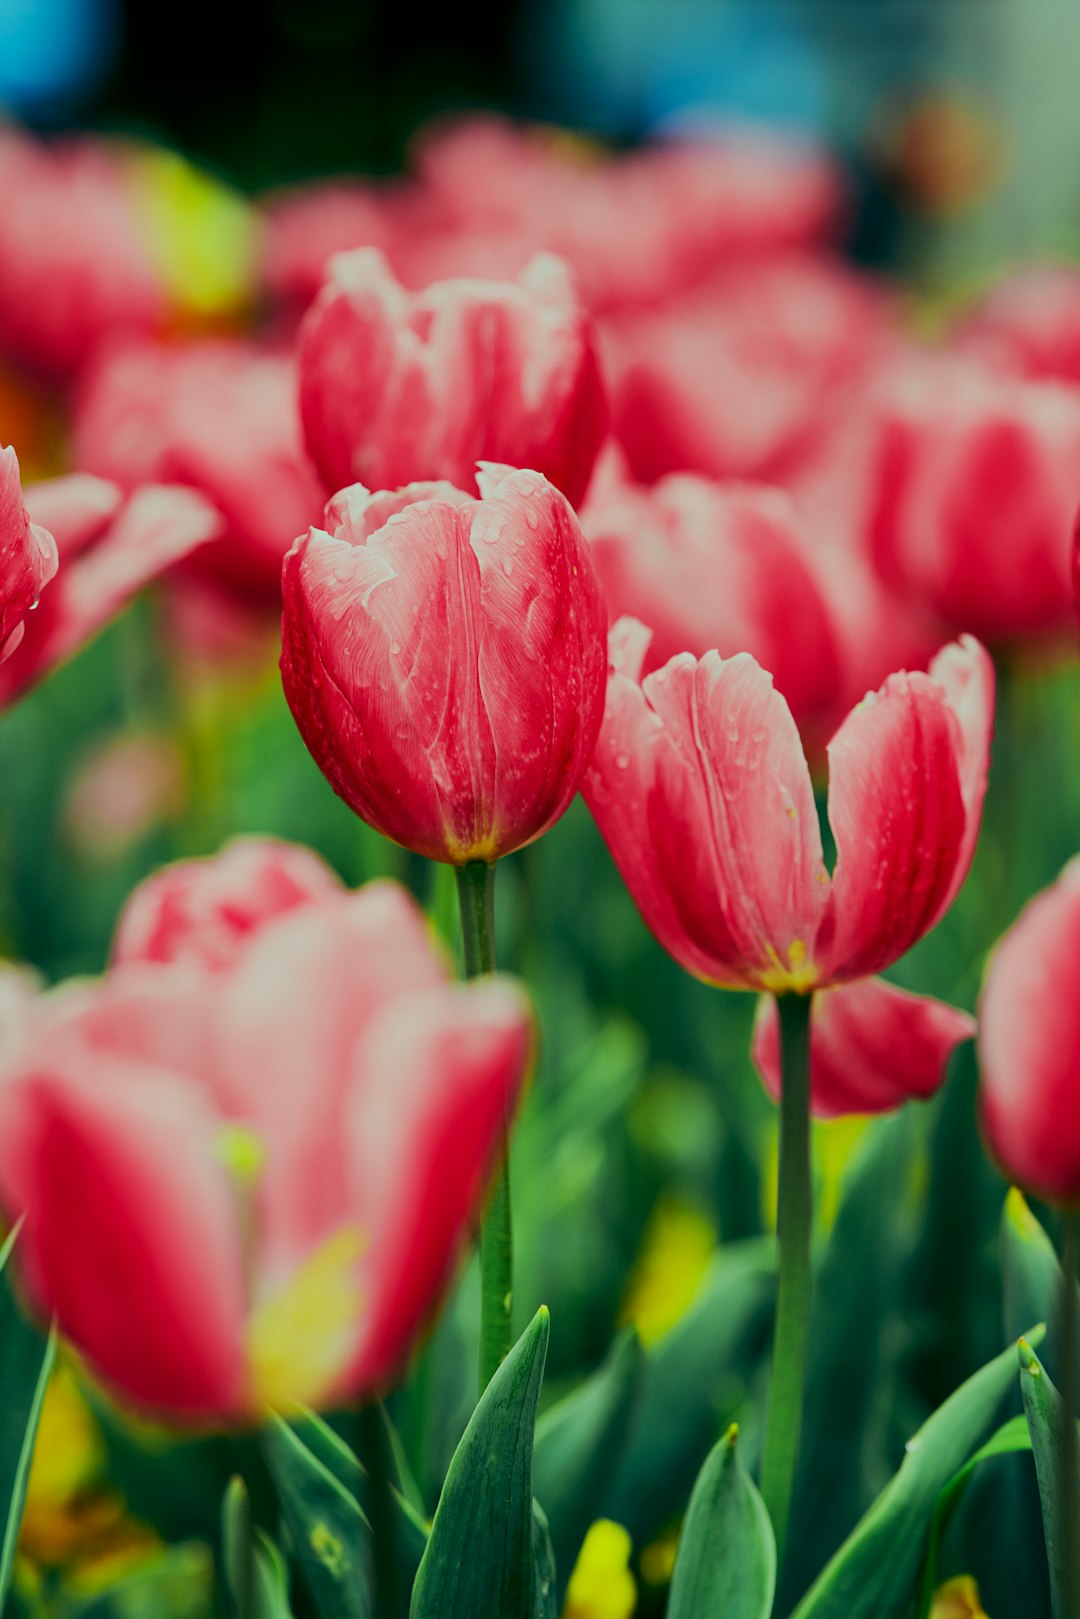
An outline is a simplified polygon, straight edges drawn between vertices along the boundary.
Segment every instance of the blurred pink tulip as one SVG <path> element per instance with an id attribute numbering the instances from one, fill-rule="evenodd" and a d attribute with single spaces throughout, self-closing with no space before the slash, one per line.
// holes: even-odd
<path id="1" fill-rule="evenodd" d="M 988 656 L 971 637 L 944 649 L 925 673 L 896 673 L 852 711 L 829 743 L 828 817 L 838 852 L 833 874 L 827 871 L 809 771 L 790 710 L 753 658 L 681 655 L 641 679 L 649 631 L 626 618 L 611 630 L 612 668 L 603 728 L 582 791 L 632 896 L 657 940 L 693 975 L 724 987 L 802 994 L 869 976 L 894 962 L 940 919 L 960 888 L 972 859 L 985 790 L 993 707 L 993 670 Z M 879 1018 L 888 989 L 862 1001 Z"/>
<path id="2" fill-rule="evenodd" d="M 1024 376 L 1080 384 L 1080 271 L 1062 266 L 1038 266 L 1019 273 L 995 286 L 978 308 L 967 317 L 954 337 L 958 347 Z"/>
<path id="3" fill-rule="evenodd" d="M 250 836 L 233 839 L 214 857 L 182 861 L 164 867 L 135 888 L 124 908 L 117 927 L 112 954 L 113 965 L 138 961 L 184 963 L 210 969 L 231 967 L 245 949 L 253 933 L 285 913 L 302 906 L 327 902 L 344 891 L 338 878 L 320 858 L 307 848 L 269 838 Z"/>
<path id="4" fill-rule="evenodd" d="M 296 370 L 292 358 L 235 340 L 210 340 L 183 345 L 147 342 L 110 349 L 84 379 L 75 420 L 75 457 L 79 467 L 114 480 L 128 492 L 149 481 L 182 484 L 201 492 L 220 512 L 224 528 L 219 542 L 199 553 L 196 570 L 257 601 L 273 605 L 279 598 L 281 560 L 293 536 L 319 514 L 324 496 L 303 451 L 296 400 Z"/>
<path id="5" fill-rule="evenodd" d="M 13 448 L 0 449 L 0 664 L 8 659 L 25 637 L 26 616 L 37 607 L 42 590 L 55 575 L 58 565 L 57 547 L 51 533 L 30 519 L 21 485 L 18 459 Z"/>
<path id="6" fill-rule="evenodd" d="M 821 991 L 814 999 L 811 1014 L 812 1077 L 812 1110 L 818 1118 L 895 1110 L 907 1100 L 931 1096 L 943 1082 L 948 1061 L 958 1044 L 975 1036 L 975 1021 L 970 1015 L 934 999 L 906 992 L 879 978 L 870 977 Z M 753 1043 L 753 1060 L 770 1094 L 779 1101 L 781 1084 L 779 1026 L 776 1002 L 773 996 L 763 996 L 759 1003 Z"/>
<path id="7" fill-rule="evenodd" d="M 84 365 L 106 337 L 121 331 L 155 330 L 167 313 L 165 295 L 154 270 L 120 152 L 100 141 L 68 139 L 49 146 L 10 129 L 0 130 L 0 189 L 5 203 L 0 213 L 0 352 L 31 369 L 51 376 L 68 377 Z"/>
<path id="8" fill-rule="evenodd" d="M 715 646 L 724 657 L 746 650 L 768 669 L 800 722 L 816 719 L 833 704 L 840 672 L 837 639 L 790 500 L 779 489 L 745 484 L 721 485 L 693 475 L 670 475 L 650 489 L 606 479 L 580 518 L 612 622 L 623 616 L 636 617 L 653 631 L 641 672 L 649 673 L 681 651 L 700 656 Z"/>
<path id="9" fill-rule="evenodd" d="M 338 893 L 278 916 L 250 934 L 228 971 L 184 961 L 123 963 L 97 983 L 76 984 L 40 1002 L 32 1034 L 4 1065 L 0 1094 L 0 1196 L 10 1218 L 24 1217 L 19 1252 L 32 1301 L 57 1322 L 101 1378 L 140 1407 L 177 1420 L 257 1421 L 265 1410 L 371 1394 L 391 1378 L 421 1328 L 467 1236 L 494 1152 L 522 1082 L 530 1044 L 529 1010 L 516 986 L 494 977 L 470 986 L 451 985 L 421 916 L 401 889 L 382 882 L 353 895 Z"/>
<path id="10" fill-rule="evenodd" d="M 757 262 L 737 262 L 687 294 L 658 309 L 615 318 L 602 327 L 603 353 L 611 380 L 612 428 L 638 481 L 651 482 L 669 472 L 696 471 L 721 479 L 757 479 L 782 483 L 806 461 L 856 389 L 866 385 L 886 338 L 885 305 L 877 288 L 837 262 L 787 254 Z"/>
<path id="11" fill-rule="evenodd" d="M 495 859 L 536 839 L 563 814 L 577 790 L 599 729 L 604 704 L 606 614 L 581 531 L 567 500 L 539 474 L 484 464 L 478 473 L 480 500 L 445 484 L 415 484 L 395 492 L 369 493 L 361 485 L 342 491 L 327 506 L 327 532 L 314 529 L 298 540 L 284 562 L 282 675 L 286 696 L 301 734 L 333 788 L 363 819 L 414 852 L 454 864 Z"/>
<path id="12" fill-rule="evenodd" d="M 879 391 L 876 409 L 879 431 L 875 477 L 877 508 L 871 519 L 872 554 L 885 582 L 925 603 L 952 627 L 977 634 L 990 643 L 1058 631 L 1068 622 L 1071 596 L 1071 535 L 1080 493 L 1080 391 L 1061 384 L 1008 377 L 950 354 L 911 360 Z"/>
<path id="13" fill-rule="evenodd" d="M 982 1079 L 981 1118 L 990 1150 L 1006 1175 L 1028 1191 L 1048 1201 L 1076 1206 L 1080 1196 L 1080 1000 L 1071 987 L 1080 917 L 1080 860 L 1072 859 L 1053 886 L 1031 900 L 991 954 L 980 1003 L 978 1044 Z"/>
<path id="14" fill-rule="evenodd" d="M 516 282 L 446 281 L 411 295 L 398 284 L 384 258 L 372 249 L 335 257 L 325 286 L 305 318 L 300 335 L 300 406 L 308 450 L 331 491 L 359 480 L 372 488 L 393 488 L 413 481 L 442 479 L 470 488 L 477 460 L 486 460 L 539 470 L 576 505 L 582 499 L 607 428 L 607 406 L 589 319 L 576 301 L 566 265 L 547 254 L 534 259 Z"/>
<path id="15" fill-rule="evenodd" d="M 13 655 L 0 663 L 0 705 L 9 702 L 78 649 L 147 584 L 220 532 L 220 518 L 204 499 L 188 489 L 145 485 L 127 500 L 115 485 L 88 475 L 74 474 L 29 487 L 25 493 L 29 515 L 47 525 L 56 540 L 62 565 L 58 580 L 45 594 Z"/>

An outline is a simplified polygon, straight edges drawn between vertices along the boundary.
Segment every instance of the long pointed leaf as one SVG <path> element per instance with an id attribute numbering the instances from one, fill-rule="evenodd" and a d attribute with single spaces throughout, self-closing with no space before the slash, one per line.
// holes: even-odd
<path id="1" fill-rule="evenodd" d="M 262 1440 L 263 1455 L 275 1484 L 297 1557 L 321 1619 L 373 1619 L 368 1526 L 357 1501 L 279 1416 L 273 1416 Z"/>
<path id="2" fill-rule="evenodd" d="M 0 1251 L 0 1453 L 0 1612 L 9 1592 L 39 1419 L 55 1354 L 55 1331 L 44 1338 L 21 1314 L 11 1286 L 8 1264 L 17 1236 L 17 1227 L 9 1236 Z"/>
<path id="3" fill-rule="evenodd" d="M 500 1619 L 533 1619 L 536 1596 L 536 1571 L 533 1544 L 532 1462 L 536 1409 L 543 1376 L 549 1332 L 548 1313 L 542 1308 L 493 1378 L 479 1402 L 453 1457 L 414 1587 L 409 1619 L 479 1619 L 480 1614 Z"/>
<path id="4" fill-rule="evenodd" d="M 1061 1398 L 1029 1343 L 1021 1339 L 1018 1347 L 1021 1371 L 1021 1390 L 1036 1468 L 1050 1578 L 1051 1602 L 1054 1619 L 1065 1619 L 1068 1612 L 1067 1586 L 1065 1560 L 1070 1548 L 1061 1544 L 1059 1513 L 1059 1495 L 1064 1429 L 1064 1412 Z M 1080 1524 L 1076 1524 L 1073 1531 L 1080 1539 Z"/>
<path id="5" fill-rule="evenodd" d="M 770 1619 L 776 1580 L 776 1549 L 772 1528 L 761 1496 L 741 1466 L 736 1447 L 737 1429 L 735 1424 L 710 1453 L 695 1484 L 681 1534 L 666 1611 L 668 1619 L 701 1619 L 710 1614 L 726 1619 Z"/>

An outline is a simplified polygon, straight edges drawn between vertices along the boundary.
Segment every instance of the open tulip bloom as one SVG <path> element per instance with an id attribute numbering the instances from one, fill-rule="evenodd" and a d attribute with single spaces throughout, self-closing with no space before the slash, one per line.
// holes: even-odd
<path id="1" fill-rule="evenodd" d="M 763 991 L 777 998 L 759 1022 L 755 1055 L 772 1089 L 781 1094 L 780 1283 L 774 1374 L 763 1474 L 765 1496 L 782 1540 L 798 1425 L 809 1267 L 808 1105 L 822 1112 L 880 1111 L 937 1088 L 954 1045 L 974 1031 L 970 1018 L 948 1007 L 900 992 L 872 975 L 893 963 L 935 924 L 954 899 L 971 864 L 986 785 L 993 710 L 993 667 L 984 649 L 969 636 L 939 652 L 928 672 L 896 673 L 848 714 L 829 744 L 828 818 L 837 849 L 835 870 L 828 873 L 809 769 L 789 707 L 751 655 L 682 654 L 641 678 L 651 632 L 625 617 L 610 632 L 611 669 L 603 728 L 582 791 L 642 916 L 663 946 L 694 975 L 719 986 Z M 811 1003 L 814 1059 L 810 1061 Z"/>
<path id="2" fill-rule="evenodd" d="M 313 862 L 270 847 L 235 848 L 223 867 L 179 868 L 128 909 L 121 960 L 100 981 L 76 984 L 32 1002 L 19 984 L 19 1025 L 0 1054 L 0 1198 L 8 1216 L 23 1219 L 19 1245 L 30 1294 L 44 1316 L 51 1314 L 106 1383 L 151 1412 L 191 1421 L 256 1421 L 267 1409 L 372 1393 L 390 1379 L 430 1311 L 467 1234 L 529 1057 L 530 1019 L 522 994 L 506 980 L 454 986 L 418 912 L 402 890 L 385 881 L 349 895 Z"/>

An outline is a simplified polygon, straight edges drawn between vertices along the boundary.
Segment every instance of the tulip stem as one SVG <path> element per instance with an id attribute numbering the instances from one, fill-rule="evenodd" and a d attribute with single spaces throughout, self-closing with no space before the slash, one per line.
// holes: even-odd
<path id="1" fill-rule="evenodd" d="M 1061 1301 L 1060 1309 L 1061 1373 L 1063 1416 L 1058 1488 L 1059 1534 L 1064 1589 L 1062 1593 L 1064 1612 L 1063 1619 L 1080 1619 L 1080 1439 L 1077 1428 L 1078 1406 L 1078 1373 L 1080 1369 L 1080 1302 L 1077 1289 L 1078 1270 L 1080 1266 L 1080 1214 L 1071 1211 L 1064 1214 L 1062 1225 Z"/>
<path id="2" fill-rule="evenodd" d="M 804 1392 L 806 1353 L 812 1284 L 811 1265 L 812 1196 L 810 1150 L 810 995 L 787 994 L 777 997 L 780 1032 L 781 1080 L 778 1218 L 778 1290 L 771 1379 L 768 1397 L 762 1467 L 762 1494 L 775 1531 L 778 1561 L 782 1559 L 798 1452 Z"/>
<path id="3" fill-rule="evenodd" d="M 479 1388 L 481 1395 L 512 1346 L 512 1223 L 509 1166 L 509 1120 L 505 1120 L 502 1144 L 480 1230 L 481 1306 Z M 476 860 L 456 868 L 463 939 L 465 974 L 470 979 L 495 970 L 495 945 L 493 899 L 495 865 Z"/>

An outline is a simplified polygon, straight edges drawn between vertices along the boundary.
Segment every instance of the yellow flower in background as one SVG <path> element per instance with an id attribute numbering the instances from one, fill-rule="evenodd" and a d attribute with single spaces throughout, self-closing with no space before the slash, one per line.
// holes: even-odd
<path id="1" fill-rule="evenodd" d="M 103 1486 L 105 1451 L 101 1433 L 81 1393 L 72 1367 L 62 1361 L 53 1373 L 43 1405 L 30 1475 L 19 1546 L 22 1560 L 41 1567 L 78 1566 L 80 1585 L 96 1591 L 158 1550 L 157 1539 L 130 1518 L 121 1496 Z"/>
<path id="2" fill-rule="evenodd" d="M 989 1619 L 982 1606 L 976 1582 L 969 1576 L 960 1576 L 939 1587 L 934 1596 L 929 1619 Z"/>
<path id="3" fill-rule="evenodd" d="M 629 1569 L 632 1546 L 631 1537 L 623 1527 L 609 1520 L 600 1519 L 588 1531 L 569 1581 L 562 1619 L 630 1619 L 637 1601 L 636 1583 Z"/>
<path id="4" fill-rule="evenodd" d="M 226 322 L 244 313 L 253 301 L 257 285 L 261 223 L 257 212 L 239 193 L 171 151 L 147 147 L 135 151 L 130 158 L 130 175 L 151 258 L 162 283 L 181 316 L 193 317 L 195 324 Z"/>
<path id="5" fill-rule="evenodd" d="M 717 1245 L 717 1229 L 699 1209 L 673 1199 L 663 1197 L 653 1209 L 620 1315 L 620 1324 L 633 1324 L 643 1345 L 652 1346 L 682 1318 L 693 1302 Z"/>

